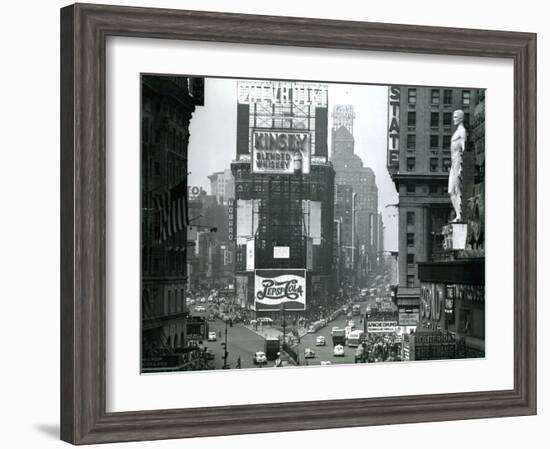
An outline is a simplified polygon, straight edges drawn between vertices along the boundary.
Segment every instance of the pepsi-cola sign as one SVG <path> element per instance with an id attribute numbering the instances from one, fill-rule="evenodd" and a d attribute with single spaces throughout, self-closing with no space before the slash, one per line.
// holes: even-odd
<path id="1" fill-rule="evenodd" d="M 283 269 L 277 270 L 263 269 L 259 269 L 255 271 L 255 303 L 257 311 L 273 311 L 280 310 L 284 302 L 284 309 L 289 311 L 296 310 L 305 310 L 306 296 L 306 275 L 305 270 L 295 269 Z"/>

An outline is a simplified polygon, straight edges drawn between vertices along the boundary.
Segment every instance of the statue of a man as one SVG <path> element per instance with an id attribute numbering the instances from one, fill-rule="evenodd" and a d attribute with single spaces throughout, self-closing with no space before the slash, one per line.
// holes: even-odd
<path id="1" fill-rule="evenodd" d="M 457 127 L 452 137 L 450 146 L 451 156 L 451 165 L 449 173 L 448 191 L 455 214 L 454 222 L 462 222 L 462 175 L 463 153 L 465 149 L 467 134 L 463 125 L 464 113 L 461 109 L 453 112 L 453 122 Z"/>

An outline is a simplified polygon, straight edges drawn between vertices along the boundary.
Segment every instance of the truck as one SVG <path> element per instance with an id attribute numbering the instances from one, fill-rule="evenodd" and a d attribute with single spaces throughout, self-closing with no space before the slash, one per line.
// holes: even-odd
<path id="1" fill-rule="evenodd" d="M 338 328 L 333 328 L 331 333 L 333 345 L 335 346 L 338 345 L 345 345 L 346 340 L 345 331 L 344 329 Z"/>
<path id="2" fill-rule="evenodd" d="M 277 356 L 280 351 L 280 343 L 278 338 L 267 338 L 265 344 L 265 352 L 267 360 L 273 360 L 277 359 Z"/>

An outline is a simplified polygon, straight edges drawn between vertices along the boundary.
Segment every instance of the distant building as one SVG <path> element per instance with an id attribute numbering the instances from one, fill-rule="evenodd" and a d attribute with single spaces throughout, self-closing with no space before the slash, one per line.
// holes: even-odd
<path id="1" fill-rule="evenodd" d="M 187 175 L 187 155 L 189 136 L 189 124 L 196 105 L 203 105 L 204 89 L 204 79 L 184 77 L 143 75 L 141 79 L 142 116 L 141 131 L 141 237 L 141 291 L 142 313 L 142 350 L 143 360 L 161 352 L 172 351 L 184 345 L 187 308 L 185 298 L 187 274 L 186 266 L 187 238 L 185 228 L 162 239 L 160 211 L 156 208 L 155 197 L 165 194 L 175 187 L 181 185 L 185 188 Z"/>
<path id="2" fill-rule="evenodd" d="M 208 177 L 212 186 L 210 190 L 212 195 L 216 196 L 219 205 L 228 205 L 229 200 L 233 199 L 235 194 L 233 174 L 232 174 L 230 169 L 224 169 L 226 170 L 214 173 Z"/>
<path id="3" fill-rule="evenodd" d="M 365 284 L 369 275 L 377 267 L 378 253 L 378 190 L 373 170 L 368 167 L 364 167 L 361 158 L 354 153 L 355 141 L 353 135 L 353 122 L 355 115 L 351 106 L 335 105 L 333 113 L 333 121 L 331 155 L 330 160 L 333 164 L 336 175 L 335 182 L 337 186 L 342 185 L 351 186 L 356 196 L 356 201 L 353 214 L 355 219 L 354 230 L 357 238 L 354 243 L 356 254 L 354 258 L 354 265 L 356 272 L 353 281 Z"/>

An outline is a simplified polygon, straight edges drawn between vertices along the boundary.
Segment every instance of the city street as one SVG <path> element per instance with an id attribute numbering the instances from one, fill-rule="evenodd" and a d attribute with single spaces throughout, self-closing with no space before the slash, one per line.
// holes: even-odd
<path id="1" fill-rule="evenodd" d="M 348 319 L 344 314 L 339 317 L 314 333 L 310 333 L 303 336 L 299 344 L 292 348 L 298 353 L 300 366 L 320 365 L 322 361 L 328 361 L 332 364 L 354 364 L 356 348 L 344 347 L 344 356 L 334 356 L 331 329 L 336 326 L 343 329 L 347 325 Z M 239 323 L 235 323 L 231 326 L 227 326 L 228 363 L 231 368 L 235 368 L 239 356 L 241 360 L 241 368 L 258 368 L 253 362 L 254 353 L 258 351 L 265 351 L 265 338 Z M 221 369 L 223 365 L 224 348 L 221 343 L 225 341 L 225 335 L 226 323 L 216 317 L 216 321 L 208 321 L 210 332 L 215 332 L 217 340 L 212 342 L 204 341 L 202 346 L 207 348 L 215 357 L 212 363 L 213 369 Z M 374 299 L 355 303 L 361 306 L 361 314 L 353 317 L 356 329 L 364 329 L 361 320 L 364 315 L 368 303 L 375 304 Z M 209 316 L 209 304 L 199 304 L 207 309 L 203 312 L 192 311 L 193 316 Z M 315 358 L 304 359 L 304 352 L 307 347 L 315 352 Z M 316 338 L 321 335 L 325 337 L 326 346 L 316 346 Z M 272 367 L 274 361 L 269 361 L 265 366 Z"/>

